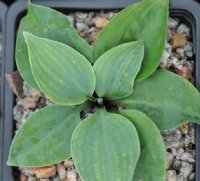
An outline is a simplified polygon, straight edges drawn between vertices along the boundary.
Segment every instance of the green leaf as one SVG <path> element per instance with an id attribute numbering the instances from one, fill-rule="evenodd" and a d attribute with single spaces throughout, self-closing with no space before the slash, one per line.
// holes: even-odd
<path id="1" fill-rule="evenodd" d="M 165 181 L 166 165 L 166 154 L 165 147 L 164 145 L 162 135 L 161 137 L 160 132 L 154 123 L 146 115 L 141 112 L 134 110 L 124 110 L 120 112 L 120 113 L 127 118 L 133 123 L 136 128 L 139 137 L 141 148 L 141 153 L 140 158 L 136 167 L 135 173 L 132 181 Z"/>
<path id="2" fill-rule="evenodd" d="M 80 122 L 80 107 L 71 107 L 55 105 L 51 105 L 46 107 L 31 115 L 22 126 L 16 135 L 13 141 L 11 146 L 10 151 L 8 162 L 9 165 L 18 166 L 29 166 L 34 167 L 51 165 L 62 161 L 71 157 L 71 148 L 70 144 L 71 140 L 71 136 L 75 128 Z"/>
<path id="3" fill-rule="evenodd" d="M 94 71 L 92 67 L 86 58 L 70 47 L 64 44 L 54 41 L 48 39 L 42 38 L 32 35 L 28 33 L 24 33 L 25 38 L 27 43 L 31 68 L 35 79 L 38 85 L 42 91 L 47 97 L 53 101 L 58 104 L 65 105 L 74 105 L 82 103 L 92 96 L 95 88 L 95 78 Z"/>
<path id="4" fill-rule="evenodd" d="M 16 47 L 16 60 L 17 66 L 24 80 L 25 80 L 34 88 L 40 90 L 36 83 L 32 74 L 29 62 L 28 53 L 27 47 L 22 33 L 25 31 L 33 34 L 38 36 L 50 39 L 64 43 L 70 46 L 78 51 L 85 56 L 88 60 L 92 62 L 92 50 L 88 44 L 81 38 L 78 35 L 66 16 L 54 10 L 49 8 L 36 5 L 30 3 L 28 9 L 28 13 L 21 21 L 20 26 L 18 32 Z"/>
<path id="5" fill-rule="evenodd" d="M 103 53 L 112 48 L 120 44 L 141 39 L 144 41 L 145 49 L 145 54 L 143 63 L 142 68 L 137 77 L 139 79 L 143 79 L 150 75 L 150 74 L 154 72 L 158 65 L 163 54 L 163 51 L 165 46 L 167 25 L 168 15 L 168 8 L 169 4 L 168 0 L 144 0 L 140 2 L 130 6 L 123 10 L 114 17 L 109 23 L 100 33 L 95 43 L 94 42 L 94 47 L 93 52 L 94 60 L 97 60 Z"/>
<path id="6" fill-rule="evenodd" d="M 153 120 L 160 130 L 165 130 L 177 127 L 187 122 L 192 121 L 197 122 L 195 123 L 200 123 L 200 96 L 199 92 L 195 88 L 195 87 L 186 80 L 179 76 L 171 72 L 162 70 L 158 70 L 152 75 L 148 78 L 142 81 L 135 82 L 134 91 L 132 95 L 124 99 L 114 102 L 118 104 L 125 106 L 130 109 L 136 109 L 140 110 L 149 116 Z"/>
<path id="7" fill-rule="evenodd" d="M 100 109 L 93 115 L 87 118 L 82 122 L 78 126 L 75 130 L 72 136 L 72 157 L 75 163 L 75 165 L 82 179 L 88 181 L 131 181 L 134 171 L 137 162 L 139 157 L 140 151 L 139 141 L 138 136 L 136 130 L 133 125 L 128 119 L 120 115 L 111 113 L 107 113 L 104 109 Z"/>
<path id="8" fill-rule="evenodd" d="M 126 97 L 132 93 L 133 91 L 133 86 L 134 80 L 140 69 L 144 54 L 144 46 L 142 40 L 139 40 L 141 41 L 126 43 L 118 46 L 109 50 L 98 59 L 94 65 L 94 68 L 96 76 L 96 87 L 95 89 L 97 93 L 100 97 L 103 97 L 111 100 Z"/>

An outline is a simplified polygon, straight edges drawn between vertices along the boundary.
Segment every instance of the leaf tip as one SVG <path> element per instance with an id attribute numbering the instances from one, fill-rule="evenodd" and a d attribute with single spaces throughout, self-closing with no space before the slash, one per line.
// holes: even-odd
<path id="1" fill-rule="evenodd" d="M 12 165 L 9 160 L 7 160 L 6 165 L 8 166 L 12 166 Z"/>
<path id="2" fill-rule="evenodd" d="M 13 166 L 12 160 L 9 154 L 6 164 L 6 165 L 11 166 Z"/>

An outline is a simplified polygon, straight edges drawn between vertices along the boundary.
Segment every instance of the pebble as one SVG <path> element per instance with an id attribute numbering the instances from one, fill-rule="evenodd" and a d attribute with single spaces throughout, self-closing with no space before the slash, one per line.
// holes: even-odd
<path id="1" fill-rule="evenodd" d="M 175 19 L 170 17 L 168 21 L 168 27 L 169 29 L 173 29 L 177 28 L 177 27 L 179 24 L 179 20 Z"/>
<path id="2" fill-rule="evenodd" d="M 173 154 L 172 154 L 168 152 L 167 153 L 167 169 L 169 169 L 172 165 L 174 161 L 174 157 Z"/>
<path id="3" fill-rule="evenodd" d="M 178 175 L 177 177 L 177 181 L 189 181 L 181 175 Z"/>
<path id="4" fill-rule="evenodd" d="M 19 104 L 15 106 L 13 111 L 14 117 L 14 118 L 17 122 L 19 125 L 20 125 L 25 122 L 28 117 L 33 113 L 33 111 L 29 109 L 25 109 L 24 107 Z"/>
<path id="5" fill-rule="evenodd" d="M 32 168 L 28 167 L 19 167 L 19 171 L 20 169 L 22 173 L 27 176 L 34 176 L 35 174 Z"/>
<path id="6" fill-rule="evenodd" d="M 32 176 L 29 176 L 28 179 L 28 181 L 37 181 L 37 178 Z"/>
<path id="7" fill-rule="evenodd" d="M 95 19 L 95 23 L 96 27 L 101 29 L 105 27 L 109 22 L 110 21 L 106 18 L 102 18 L 98 17 Z"/>
<path id="8" fill-rule="evenodd" d="M 176 159 L 179 159 L 180 160 L 184 152 L 184 149 L 180 147 L 179 147 L 177 151 L 177 154 Z"/>
<path id="9" fill-rule="evenodd" d="M 184 49 L 180 48 L 177 48 L 175 52 L 176 52 L 176 57 L 180 59 L 183 59 L 185 57 L 185 53 Z"/>
<path id="10" fill-rule="evenodd" d="M 64 165 L 60 163 L 58 164 L 57 165 L 57 171 L 60 179 L 64 179 L 67 178 L 67 172 Z"/>
<path id="11" fill-rule="evenodd" d="M 75 172 L 67 172 L 67 177 L 68 181 L 78 181 L 76 180 L 77 178 L 77 173 Z"/>
<path id="12" fill-rule="evenodd" d="M 175 170 L 170 170 L 168 171 L 167 172 L 167 176 L 166 181 L 177 181 L 177 175 Z"/>
<path id="13" fill-rule="evenodd" d="M 90 42 L 94 42 L 96 39 L 100 31 L 99 29 L 95 29 L 92 33 L 91 35 Z"/>
<path id="14" fill-rule="evenodd" d="M 27 178 L 27 176 L 22 173 L 20 175 L 20 181 L 28 181 Z"/>
<path id="15" fill-rule="evenodd" d="M 189 129 L 189 125 L 187 124 L 182 124 L 184 125 L 180 126 L 180 129 L 181 133 L 186 135 L 187 133 L 188 135 Z M 186 70 L 182 72 L 182 76 L 187 79 L 189 79 L 190 75 L 188 75 L 188 71 L 187 70 L 186 72 L 187 68 L 186 66 Z"/>
<path id="16" fill-rule="evenodd" d="M 87 18 L 88 14 L 89 13 L 83 12 L 76 12 L 76 22 L 80 22 L 83 23 L 86 18 Z"/>
<path id="17" fill-rule="evenodd" d="M 181 161 L 179 160 L 177 160 L 177 157 L 173 164 L 173 167 L 172 168 L 178 171 L 179 169 L 180 171 L 181 165 Z"/>
<path id="18" fill-rule="evenodd" d="M 181 174 L 184 178 L 188 178 L 188 176 L 192 173 L 193 169 L 193 166 L 190 164 L 186 162 L 182 162 L 182 166 L 180 170 L 180 176 Z"/>
<path id="19" fill-rule="evenodd" d="M 41 93 L 35 89 L 33 89 L 31 90 L 32 98 L 35 99 L 33 100 L 37 102 L 42 96 L 42 93 Z"/>
<path id="20" fill-rule="evenodd" d="M 34 168 L 33 169 L 35 173 L 37 178 L 46 178 L 51 177 L 56 175 L 56 170 L 55 166 L 50 166 L 46 167 Z"/>
<path id="21" fill-rule="evenodd" d="M 112 17 L 116 15 L 116 12 L 107 12 L 106 14 L 105 12 L 105 17 L 110 20 L 112 18 L 114 18 Z"/>
<path id="22" fill-rule="evenodd" d="M 177 150 L 173 147 L 172 146 L 171 151 L 174 157 L 175 156 L 177 155 Z"/>
<path id="23" fill-rule="evenodd" d="M 36 102 L 30 97 L 25 97 L 25 98 L 20 100 L 19 102 L 19 106 L 20 104 L 26 109 L 34 109 L 36 106 Z"/>
<path id="24" fill-rule="evenodd" d="M 193 181 L 195 178 L 195 172 L 194 174 L 193 172 L 189 175 L 188 180 Z"/>
<path id="25" fill-rule="evenodd" d="M 186 56 L 189 57 L 193 57 L 193 52 L 186 52 Z"/>
<path id="26" fill-rule="evenodd" d="M 165 51 L 162 58 L 160 63 L 160 67 L 163 68 L 167 67 L 168 61 L 168 60 L 170 57 L 170 53 L 167 51 Z"/>
<path id="27" fill-rule="evenodd" d="M 192 52 L 193 54 L 193 43 L 191 42 L 187 42 L 184 47 L 183 46 L 184 51 L 188 52 Z"/>
<path id="28" fill-rule="evenodd" d="M 183 34 L 187 37 L 189 38 L 191 36 L 190 33 L 190 28 L 186 26 L 188 25 L 186 25 L 182 23 L 178 26 L 177 31 L 177 33 Z"/>
<path id="29" fill-rule="evenodd" d="M 171 148 L 178 148 L 180 145 L 180 141 L 179 141 L 182 137 L 182 136 L 181 132 L 177 129 L 173 129 L 175 130 L 165 131 L 163 131 L 162 134 L 163 138 L 165 142 L 165 145 L 166 149 Z"/>
<path id="30" fill-rule="evenodd" d="M 187 42 L 185 35 L 180 33 L 176 33 L 173 37 L 171 41 L 171 45 L 173 49 L 181 47 L 183 47 Z"/>
<path id="31" fill-rule="evenodd" d="M 69 160 L 65 160 L 64 165 L 66 168 L 71 167 L 75 166 L 74 165 L 73 161 L 71 159 Z"/>
<path id="32" fill-rule="evenodd" d="M 181 160 L 184 161 L 191 163 L 194 163 L 195 162 L 195 158 L 194 157 L 191 153 L 187 152 L 184 152 L 181 157 Z"/>
<path id="33" fill-rule="evenodd" d="M 187 66 L 182 66 L 182 68 L 180 69 L 176 69 L 175 72 L 183 77 L 189 81 L 194 84 L 194 79 L 192 75 Z M 189 125 L 185 124 L 181 126 L 180 129 L 183 134 L 188 134 L 189 129 L 188 131 L 188 126 Z"/>
<path id="34" fill-rule="evenodd" d="M 77 24 L 76 22 L 76 26 L 79 32 L 82 32 L 89 29 L 89 28 L 86 24 L 78 22 Z"/>

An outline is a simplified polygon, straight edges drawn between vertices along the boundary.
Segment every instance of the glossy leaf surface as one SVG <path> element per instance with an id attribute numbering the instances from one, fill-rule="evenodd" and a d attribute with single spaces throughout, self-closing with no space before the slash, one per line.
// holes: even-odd
<path id="1" fill-rule="evenodd" d="M 75 163 L 75 165 L 79 173 L 83 180 L 90 181 L 117 181 L 115 180 L 124 181 L 130 181 L 133 175 L 135 167 L 139 157 L 140 151 L 139 141 L 138 136 L 136 130 L 129 120 L 123 116 L 111 113 L 108 113 L 102 109 L 97 111 L 95 114 L 87 118 L 82 122 L 78 126 L 75 130 L 72 137 L 72 157 Z"/>
<path id="2" fill-rule="evenodd" d="M 141 147 L 141 151 L 140 158 L 136 167 L 134 176 L 132 181 L 161 181 L 165 181 L 166 165 L 166 154 L 165 147 L 164 145 L 162 135 L 161 137 L 160 132 L 156 126 L 151 119 L 147 117 L 144 113 L 134 110 L 124 110 L 120 112 L 120 113 L 127 118 L 133 123 L 136 128 L 139 138 Z"/>
<path id="3" fill-rule="evenodd" d="M 186 80 L 179 76 L 171 72 L 162 70 L 158 70 L 152 75 L 148 78 L 142 81 L 135 82 L 134 91 L 132 95 L 124 99 L 119 100 L 117 103 L 125 106 L 130 109 L 136 109 L 140 110 L 149 116 L 153 120 L 160 130 L 165 130 L 177 127 L 184 123 L 191 121 L 198 123 L 200 123 L 200 96 L 199 92 L 195 88 L 195 87 Z"/>
<path id="4" fill-rule="evenodd" d="M 70 147 L 71 140 L 71 136 L 75 128 L 80 122 L 80 118 L 79 114 L 81 110 L 79 107 L 71 107 L 55 105 L 51 105 L 46 107 L 31 115 L 22 126 L 16 135 L 12 143 L 9 156 L 8 163 L 9 165 L 18 166 L 29 166 L 33 167 L 38 166 L 45 166 L 54 164 L 65 160 L 71 157 L 71 145 Z"/>
<path id="5" fill-rule="evenodd" d="M 168 0 L 145 0 L 130 6 L 123 10 L 114 17 L 109 23 L 100 33 L 94 45 L 93 54 L 95 61 L 105 52 L 111 48 L 116 46 L 120 44 L 141 39 L 144 41 L 145 49 L 145 55 L 143 63 L 142 68 L 137 77 L 139 79 L 143 79 L 150 75 L 157 67 L 163 54 L 163 52 L 165 45 L 167 25 L 168 13 L 168 8 L 169 4 Z"/>
<path id="6" fill-rule="evenodd" d="M 94 65 L 94 67 L 96 78 L 96 87 L 95 89 L 97 93 L 100 97 L 103 97 L 110 100 L 117 99 L 124 97 L 126 97 L 132 93 L 133 92 L 133 88 L 134 80 L 140 69 L 142 62 L 144 54 L 144 48 L 143 43 L 142 41 L 138 41 L 136 42 L 132 42 L 123 44 L 111 49 L 104 54 L 98 59 Z"/>
<path id="7" fill-rule="evenodd" d="M 48 39 L 42 38 L 32 35 L 28 33 L 24 33 L 25 38 L 27 43 L 30 63 L 32 72 L 37 83 L 42 91 L 47 97 L 53 101 L 58 104 L 65 105 L 74 105 L 79 104 L 85 102 L 88 98 L 92 96 L 95 88 L 95 78 L 94 71 L 92 67 L 86 58 L 70 47 L 64 44 L 54 41 Z"/>
<path id="8" fill-rule="evenodd" d="M 30 68 L 28 53 L 27 47 L 22 33 L 25 31 L 33 34 L 38 36 L 54 40 L 59 42 L 64 43 L 72 47 L 85 56 L 88 60 L 92 61 L 92 50 L 88 44 L 81 38 L 78 35 L 66 16 L 65 15 L 47 7 L 44 7 L 32 4 L 29 4 L 28 13 L 21 21 L 18 33 L 16 45 L 16 60 L 17 66 L 24 80 L 26 80 L 34 89 L 39 89 L 35 81 Z"/>

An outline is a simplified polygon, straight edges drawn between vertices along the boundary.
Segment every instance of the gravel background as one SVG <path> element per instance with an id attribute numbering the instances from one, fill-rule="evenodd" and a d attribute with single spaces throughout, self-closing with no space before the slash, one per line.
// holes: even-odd
<path id="1" fill-rule="evenodd" d="M 167 181 L 191 181 L 195 179 L 195 133 L 194 124 L 186 124 L 179 128 L 173 130 L 162 132 L 165 143 L 167 155 Z M 194 69 L 193 50 L 193 45 L 191 41 L 192 33 L 189 27 L 181 22 L 179 19 L 175 19 L 169 18 L 167 40 L 165 51 L 159 68 L 168 69 L 181 75 L 185 78 L 194 83 L 193 73 Z M 19 168 L 20 172 L 20 181 L 76 181 L 80 180 L 73 164 L 73 160 L 66 160 L 66 161 L 50 167 L 34 169 L 28 168 Z M 116 12 L 107 12 L 101 11 L 99 12 L 78 12 L 69 14 L 69 19 L 75 26 L 79 34 L 91 44 L 96 38 L 99 32 L 109 21 Z M 39 109 L 51 103 L 51 102 L 38 92 L 31 89 L 25 82 L 23 87 L 25 98 L 21 99 L 17 98 L 17 103 L 14 109 L 14 117 L 16 121 L 16 128 L 18 129 L 28 116 Z M 1 52 L 1 45 L 0 50 Z"/>

